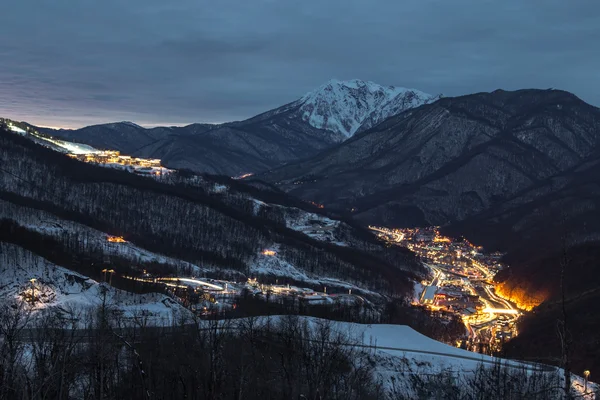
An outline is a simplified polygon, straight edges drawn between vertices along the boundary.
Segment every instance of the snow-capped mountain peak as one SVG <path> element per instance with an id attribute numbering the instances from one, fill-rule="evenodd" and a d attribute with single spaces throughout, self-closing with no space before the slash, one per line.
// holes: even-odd
<path id="1" fill-rule="evenodd" d="M 358 131 L 368 129 L 389 117 L 410 108 L 416 107 L 429 102 L 437 98 L 417 90 L 391 86 L 382 86 L 373 82 L 355 79 L 344 81 L 332 79 L 317 89 L 306 94 L 299 100 L 301 104 L 300 111 L 302 119 L 314 127 L 335 132 L 348 138 Z"/>

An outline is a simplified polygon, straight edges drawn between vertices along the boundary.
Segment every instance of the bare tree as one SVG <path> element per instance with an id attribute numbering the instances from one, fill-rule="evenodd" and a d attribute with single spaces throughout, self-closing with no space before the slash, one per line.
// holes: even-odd
<path id="1" fill-rule="evenodd" d="M 27 328 L 31 318 L 31 310 L 26 302 L 18 302 L 6 302 L 0 306 L 0 399 L 5 400 L 15 399 L 23 382 L 23 377 L 21 369 L 24 362 L 25 353 L 24 342 L 24 338 L 27 334 Z"/>
<path id="2" fill-rule="evenodd" d="M 566 300 L 567 292 L 565 278 L 569 266 L 571 261 L 569 256 L 567 246 L 568 246 L 566 234 L 563 238 L 562 255 L 560 262 L 560 285 L 561 307 L 561 317 L 557 322 L 557 331 L 561 347 L 561 366 L 564 372 L 564 390 L 566 400 L 572 399 L 571 386 L 571 351 L 572 337 L 569 330 L 568 323 L 568 315 L 566 305 Z"/>

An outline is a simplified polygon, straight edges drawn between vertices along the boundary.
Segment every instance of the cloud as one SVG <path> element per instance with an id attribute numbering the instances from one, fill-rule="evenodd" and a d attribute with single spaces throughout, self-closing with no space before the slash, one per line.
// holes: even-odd
<path id="1" fill-rule="evenodd" d="M 19 0 L 4 5 L 0 35 L 0 115 L 53 126 L 76 126 L 126 119 L 143 124 L 213 122 L 242 119 L 293 100 L 331 78 L 345 79 L 360 78 L 384 84 L 412 87 L 431 93 L 456 95 L 499 88 L 552 87 L 570 90 L 591 104 L 600 105 L 600 92 L 594 89 L 600 80 L 600 55 L 596 48 L 600 38 L 600 3 L 545 0 L 505 0 L 501 2 L 480 0 L 328 1 L 225 0 L 214 2 L 199 0 L 160 1 L 156 0 L 53 0 Z"/>

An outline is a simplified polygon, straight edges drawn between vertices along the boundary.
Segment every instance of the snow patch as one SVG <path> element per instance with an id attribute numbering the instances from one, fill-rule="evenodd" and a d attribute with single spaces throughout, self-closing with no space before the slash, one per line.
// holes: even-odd
<path id="1" fill-rule="evenodd" d="M 298 215 L 292 218 L 286 218 L 286 226 L 291 229 L 301 232 L 314 239 L 331 243 L 341 246 L 347 246 L 346 243 L 338 239 L 335 235 L 335 230 L 341 223 L 340 221 L 331 219 L 321 215 L 297 209 L 298 211 Z"/>
<path id="2" fill-rule="evenodd" d="M 262 207 L 267 206 L 267 203 L 265 203 L 259 200 L 252 198 L 253 206 L 253 213 L 254 215 L 258 215 L 259 212 Z"/>
<path id="3" fill-rule="evenodd" d="M 283 259 L 280 254 L 281 245 L 274 244 L 260 253 L 249 265 L 250 277 L 269 276 L 287 278 L 306 283 L 310 285 L 333 287 L 348 289 L 353 291 L 380 297 L 380 294 L 347 282 L 334 278 L 317 276 L 313 276 L 305 272 L 300 268 Z M 264 253 L 273 254 L 268 255 Z"/>
<path id="4" fill-rule="evenodd" d="M 228 190 L 228 186 L 221 184 L 214 184 L 214 185 L 212 188 L 212 192 L 217 193 L 223 193 L 227 191 Z"/>
<path id="5" fill-rule="evenodd" d="M 286 277 L 300 281 L 312 281 L 306 274 L 295 267 L 295 266 L 279 257 L 280 245 L 273 245 L 268 250 L 273 251 L 275 255 L 268 255 L 261 253 L 259 253 L 254 261 L 249 265 L 250 273 L 259 276 L 261 275 Z"/>
<path id="6" fill-rule="evenodd" d="M 18 127 L 11 124 L 8 124 L 8 128 L 13 132 L 24 136 L 25 134 L 26 136 L 26 131 Z"/>

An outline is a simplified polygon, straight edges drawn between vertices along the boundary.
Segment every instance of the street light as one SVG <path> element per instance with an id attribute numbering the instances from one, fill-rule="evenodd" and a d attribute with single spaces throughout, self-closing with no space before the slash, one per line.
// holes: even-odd
<path id="1" fill-rule="evenodd" d="M 590 371 L 589 370 L 585 370 L 583 374 L 585 379 L 584 382 L 584 393 L 587 393 L 587 388 L 588 380 L 590 373 Z"/>
<path id="2" fill-rule="evenodd" d="M 32 303 L 34 302 L 35 298 L 35 286 L 36 278 L 31 278 L 29 281 L 31 282 L 32 288 L 32 295 L 31 299 Z"/>
<path id="3" fill-rule="evenodd" d="M 114 272 L 115 274 L 115 270 L 113 269 L 103 269 L 102 271 L 104 274 L 104 280 L 106 283 L 106 273 L 109 273 L 110 275 L 109 281 L 109 285 L 113 286 L 112 285 L 112 277 Z"/>

